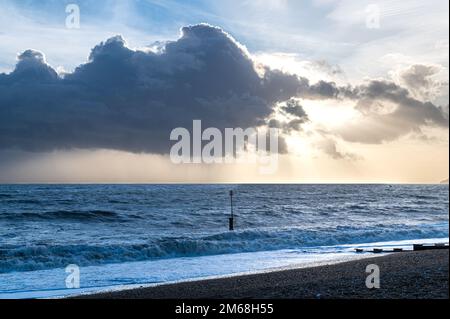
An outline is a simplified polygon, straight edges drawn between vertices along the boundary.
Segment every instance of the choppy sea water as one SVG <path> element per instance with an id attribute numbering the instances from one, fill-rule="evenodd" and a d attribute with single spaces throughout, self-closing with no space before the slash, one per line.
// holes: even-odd
<path id="1" fill-rule="evenodd" d="M 253 271 L 352 256 L 355 245 L 391 245 L 422 241 L 448 241 L 449 231 L 448 216 L 449 190 L 448 185 L 63 185 L 0 185 L 0 297 L 33 297 L 63 295 L 74 291 L 65 289 L 65 267 L 70 264 L 77 264 L 81 270 L 81 289 L 85 291 L 102 287 L 164 282 Z M 235 193 L 236 231 L 228 232 L 228 220 L 230 209 L 228 192 L 231 188 Z"/>

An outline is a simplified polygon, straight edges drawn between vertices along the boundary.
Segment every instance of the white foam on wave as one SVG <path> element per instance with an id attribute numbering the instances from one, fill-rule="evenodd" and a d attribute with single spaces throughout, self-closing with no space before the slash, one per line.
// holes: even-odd
<path id="1" fill-rule="evenodd" d="M 0 251 L 0 273 L 19 271 L 28 271 L 50 269 L 64 266 L 73 263 L 83 266 L 93 266 L 105 264 L 153 260 L 164 258 L 194 257 L 227 254 L 276 250 L 302 249 L 311 250 L 311 247 L 340 245 L 348 243 L 358 244 L 366 242 L 376 242 L 392 240 L 401 240 L 417 238 L 448 237 L 448 223 L 433 223 L 435 224 L 413 225 L 398 224 L 384 225 L 380 224 L 361 227 L 342 226 L 326 228 L 307 229 L 291 227 L 238 230 L 234 232 L 223 232 L 218 234 L 180 238 L 167 237 L 148 241 L 141 243 L 122 243 L 118 244 L 106 243 L 102 245 L 80 244 L 59 245 L 51 244 L 8 246 L 4 245 Z"/>
<path id="2" fill-rule="evenodd" d="M 298 250 L 284 250 L 229 254 L 211 256 L 187 257 L 96 266 L 82 267 L 80 281 L 81 289 L 65 289 L 66 272 L 64 268 L 26 272 L 19 272 L 0 274 L 0 298 L 4 299 L 13 298 L 51 298 L 115 290 L 123 290 L 164 284 L 176 282 L 263 272 L 292 268 L 308 267 L 334 263 L 375 256 L 371 254 L 355 254 L 353 250 L 356 247 L 374 248 L 395 247 L 411 248 L 412 243 L 425 243 L 448 242 L 448 238 L 441 238 L 437 239 L 428 239 L 384 242 L 365 244 L 314 247 Z"/>

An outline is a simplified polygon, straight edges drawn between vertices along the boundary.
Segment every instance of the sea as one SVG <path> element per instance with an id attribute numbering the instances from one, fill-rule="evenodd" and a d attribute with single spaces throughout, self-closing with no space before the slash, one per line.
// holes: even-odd
<path id="1" fill-rule="evenodd" d="M 206 278 L 211 278 L 339 262 L 370 255 L 354 253 L 356 247 L 370 248 L 409 247 L 414 243 L 449 242 L 449 185 L 286 185 L 209 185 L 0 185 L 0 298 L 35 298 L 58 297 L 119 289 L 124 289 Z M 230 203 L 229 191 L 232 189 L 235 220 L 235 231 L 229 231 Z M 73 268 L 79 281 L 68 282 L 68 276 L 74 275 Z"/>

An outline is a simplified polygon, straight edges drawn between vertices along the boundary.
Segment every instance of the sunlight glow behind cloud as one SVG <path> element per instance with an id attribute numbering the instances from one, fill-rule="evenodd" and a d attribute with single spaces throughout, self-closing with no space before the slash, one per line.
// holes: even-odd
<path id="1" fill-rule="evenodd" d="M 66 1 L 29 1 L 21 2 L 5 0 L 0 5 L 0 74 L 14 71 L 17 55 L 30 48 L 44 53 L 48 64 L 54 69 L 71 75 L 79 64 L 88 62 L 88 51 L 99 43 L 120 33 L 131 48 L 147 50 L 158 40 L 177 41 L 180 27 L 201 22 L 218 25 L 231 34 L 249 50 L 253 60 L 275 70 L 309 79 L 311 86 L 321 81 L 336 83 L 336 88 L 350 87 L 362 91 L 350 98 L 316 99 L 312 94 L 300 96 L 298 102 L 306 113 L 308 121 L 302 120 L 301 129 L 290 132 L 285 138 L 292 152 L 284 158 L 284 169 L 273 179 L 280 181 L 394 181 L 427 182 L 443 180 L 448 174 L 448 1 L 363 1 L 333 0 L 297 1 L 285 0 L 255 1 L 164 1 L 154 0 L 125 2 L 113 0 L 99 1 L 78 1 L 82 14 L 80 30 L 69 30 L 64 27 Z M 106 181 L 226 181 L 243 176 L 249 180 L 261 181 L 245 167 L 198 167 L 175 170 L 163 163 L 165 157 L 158 155 L 129 154 L 119 151 L 101 151 L 73 150 L 28 154 L 13 164 L 0 150 L 0 181 L 21 180 Z M 380 29 L 368 29 L 365 24 L 365 8 L 374 2 L 381 10 Z M 376 80 L 393 90 L 381 99 L 368 100 L 370 86 Z M 107 162 L 103 169 L 97 172 L 92 168 Z M 267 103 L 283 103 L 282 99 L 272 98 Z M 408 90 L 408 96 L 401 101 L 402 89 Z M 280 123 L 287 120 L 282 116 L 274 118 Z"/>

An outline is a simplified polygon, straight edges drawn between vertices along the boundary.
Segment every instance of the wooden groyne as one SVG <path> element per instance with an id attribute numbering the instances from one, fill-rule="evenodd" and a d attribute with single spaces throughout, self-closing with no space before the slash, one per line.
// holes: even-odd
<path id="1" fill-rule="evenodd" d="M 449 244 L 447 243 L 439 243 L 430 245 L 424 244 L 414 244 L 413 246 L 413 250 L 415 251 L 430 250 L 445 249 L 449 249 Z"/>
<path id="2" fill-rule="evenodd" d="M 355 252 L 358 253 L 373 253 L 377 254 L 382 253 L 397 253 L 411 251 L 421 251 L 430 250 L 449 249 L 449 244 L 447 243 L 437 243 L 433 244 L 414 244 L 412 245 L 412 249 L 396 248 L 383 249 L 379 248 L 366 249 L 360 248 L 355 248 Z"/>

